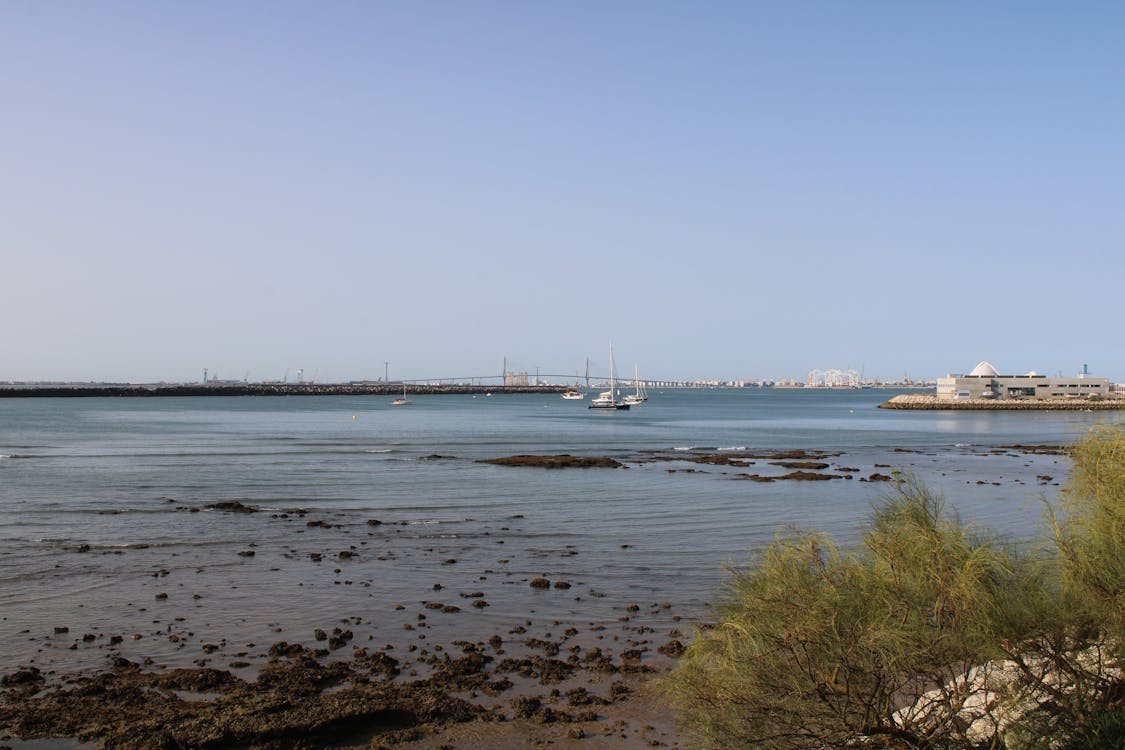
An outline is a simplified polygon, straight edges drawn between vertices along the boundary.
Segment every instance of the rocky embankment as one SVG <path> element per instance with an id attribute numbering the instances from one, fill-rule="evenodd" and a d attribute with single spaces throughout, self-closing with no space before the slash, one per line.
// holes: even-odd
<path id="1" fill-rule="evenodd" d="M 245 383 L 241 384 L 169 384 L 137 385 L 0 387 L 0 398 L 61 397 L 163 397 L 208 396 L 281 396 L 344 395 L 402 395 L 403 383 L 359 384 L 327 384 Z M 409 395 L 538 393 L 562 393 L 567 386 L 508 386 L 450 385 L 407 385 Z"/>
<path id="2" fill-rule="evenodd" d="M 983 398 L 961 399 L 939 399 L 933 394 L 906 394 L 896 396 L 878 406 L 883 409 L 916 410 L 1024 410 L 1041 411 L 1045 410 L 1074 411 L 1125 410 L 1125 398 L 1114 398 L 1101 400 L 1079 399 L 1025 399 L 1013 398 L 1007 399 Z"/>

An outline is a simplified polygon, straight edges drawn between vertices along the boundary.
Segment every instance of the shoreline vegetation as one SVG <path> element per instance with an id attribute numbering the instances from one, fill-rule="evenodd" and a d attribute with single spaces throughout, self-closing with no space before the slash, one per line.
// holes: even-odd
<path id="1" fill-rule="evenodd" d="M 1125 397 L 1102 399 L 1073 398 L 1053 399 L 1014 398 L 1000 399 L 995 398 L 947 399 L 938 399 L 935 394 L 903 394 L 894 397 L 878 406 L 882 409 L 899 410 L 1007 410 L 1075 411 L 1125 410 Z"/>
<path id="2" fill-rule="evenodd" d="M 1102 425 L 1068 451 L 1074 467 L 1058 507 L 1047 506 L 1042 539 L 1013 540 L 963 522 L 945 509 L 943 501 L 918 481 L 904 476 L 873 512 L 858 546 L 839 547 L 825 534 L 800 529 L 783 532 L 744 568 L 732 571 L 726 596 L 715 608 L 716 622 L 699 630 L 664 687 L 685 728 L 700 747 L 750 747 L 766 750 L 817 750 L 825 747 L 966 750 L 1102 750 L 1125 747 L 1125 430 Z"/>

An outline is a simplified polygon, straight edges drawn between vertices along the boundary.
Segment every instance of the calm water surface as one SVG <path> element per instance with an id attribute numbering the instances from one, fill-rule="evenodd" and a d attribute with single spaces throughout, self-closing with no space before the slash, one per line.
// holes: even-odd
<path id="1" fill-rule="evenodd" d="M 526 615 L 615 619 L 621 601 L 663 602 L 682 615 L 700 615 L 723 581 L 723 564 L 738 563 L 786 523 L 816 528 L 850 540 L 886 484 L 851 481 L 757 483 L 731 480 L 737 472 L 783 473 L 762 460 L 749 469 L 697 465 L 704 473 L 668 472 L 689 464 L 632 462 L 628 470 L 522 470 L 476 463 L 478 459 L 521 453 L 568 453 L 638 459 L 647 451 L 842 450 L 833 467 L 857 467 L 856 480 L 886 465 L 915 473 L 942 492 L 964 517 L 1019 535 L 1036 533 L 1044 499 L 1055 497 L 1067 471 L 1065 458 L 988 453 L 996 445 L 1073 442 L 1093 423 L 1120 419 L 1107 413 L 900 412 L 875 409 L 891 391 L 664 391 L 630 412 L 598 413 L 554 395 L 415 396 L 410 407 L 391 407 L 389 397 L 0 399 L 0 674 L 23 662 L 69 669 L 104 666 L 105 651 L 87 647 L 80 634 L 124 635 L 123 652 L 171 663 L 198 660 L 198 640 L 244 641 L 251 657 L 282 635 L 294 639 L 345 617 L 361 618 L 374 639 L 402 627 L 392 606 L 439 582 L 450 590 L 482 587 L 492 606 L 447 628 L 479 628 Z M 576 597 L 529 599 L 525 580 L 537 574 L 580 582 Z M 191 510 L 229 499 L 262 507 L 262 514 Z M 312 564 L 308 554 L 337 555 L 342 548 L 356 551 L 355 561 Z M 155 632 L 181 633 L 182 638 L 154 640 Z M 325 520 L 329 528 L 307 526 L 309 519 Z"/>

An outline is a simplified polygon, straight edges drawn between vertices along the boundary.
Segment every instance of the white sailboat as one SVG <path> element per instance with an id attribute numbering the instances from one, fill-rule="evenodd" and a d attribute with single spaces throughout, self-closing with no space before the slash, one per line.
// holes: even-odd
<path id="1" fill-rule="evenodd" d="M 576 371 L 576 380 L 574 388 L 569 389 L 562 394 L 562 398 L 569 400 L 579 400 L 584 399 L 586 395 L 580 387 L 578 374 Z M 588 359 L 587 360 L 587 386 L 588 384 L 589 370 Z"/>
<path id="2" fill-rule="evenodd" d="M 563 399 L 572 400 L 581 400 L 585 398 L 586 394 L 582 392 L 579 386 L 579 382 L 576 375 L 576 382 L 574 387 L 563 392 L 562 397 Z"/>
<path id="3" fill-rule="evenodd" d="M 635 378 L 634 382 L 635 388 L 635 394 L 626 395 L 623 400 L 624 404 L 637 405 L 647 401 L 647 393 L 639 379 L 639 373 L 635 365 Z"/>
<path id="4" fill-rule="evenodd" d="M 403 394 L 401 398 L 396 398 L 392 401 L 392 405 L 398 406 L 405 405 L 409 405 L 413 402 L 407 399 L 406 389 L 406 385 L 404 381 L 403 386 Z"/>
<path id="5" fill-rule="evenodd" d="M 588 406 L 589 409 L 626 410 L 630 409 L 630 404 L 617 400 L 617 395 L 614 368 L 613 350 L 611 343 L 610 348 L 610 380 L 609 378 L 610 389 L 601 393 L 595 398 L 591 402 Z"/>

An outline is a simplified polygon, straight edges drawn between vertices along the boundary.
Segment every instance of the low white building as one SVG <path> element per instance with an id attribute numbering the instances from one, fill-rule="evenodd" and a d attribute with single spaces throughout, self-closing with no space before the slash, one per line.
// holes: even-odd
<path id="1" fill-rule="evenodd" d="M 968 374 L 952 374 L 937 380 L 937 398 L 942 399 L 975 398 L 1105 398 L 1111 395 L 1111 385 L 1108 379 L 1091 377 L 1084 366 L 1082 373 L 1075 377 L 1067 378 L 1043 376 L 1033 371 L 1024 375 L 1001 375 L 989 362 L 983 361 Z"/>

